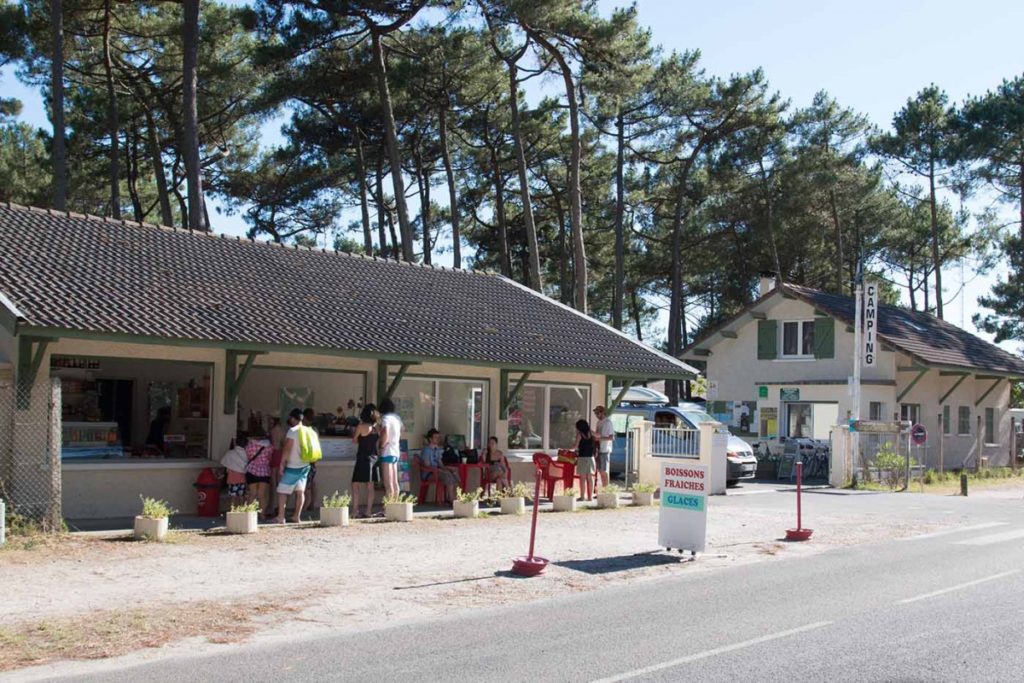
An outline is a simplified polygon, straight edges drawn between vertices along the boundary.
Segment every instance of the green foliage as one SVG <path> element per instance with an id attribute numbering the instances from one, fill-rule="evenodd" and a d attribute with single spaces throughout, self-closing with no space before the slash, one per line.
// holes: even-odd
<path id="1" fill-rule="evenodd" d="M 609 484 L 601 488 L 601 493 L 605 493 L 614 494 L 620 493 L 623 489 L 618 485 L 613 483 L 609 483 Z"/>
<path id="2" fill-rule="evenodd" d="M 630 491 L 637 493 L 652 493 L 656 491 L 657 487 L 655 484 L 639 482 L 633 483 L 630 488 Z"/>
<path id="3" fill-rule="evenodd" d="M 559 495 L 563 496 L 572 497 L 576 497 L 579 495 L 579 491 L 574 488 L 568 488 L 563 490 L 563 492 Z"/>
<path id="4" fill-rule="evenodd" d="M 42 133 L 23 123 L 22 122 L 0 123 L 0 201 L 35 206 L 45 206 L 49 200 L 51 178 L 49 153 L 47 149 L 47 141 Z"/>
<path id="5" fill-rule="evenodd" d="M 382 501 L 385 505 L 392 504 L 412 504 L 416 503 L 417 499 L 416 497 L 404 492 L 400 492 L 393 496 L 384 496 L 383 501 Z"/>
<path id="6" fill-rule="evenodd" d="M 165 501 L 140 495 L 142 506 L 141 516 L 152 519 L 168 518 L 177 512 Z"/>
<path id="7" fill-rule="evenodd" d="M 351 502 L 351 495 L 347 493 L 345 494 L 340 494 L 337 490 L 329 496 L 325 495 L 322 499 L 321 507 L 326 508 L 348 508 Z"/>
<path id="8" fill-rule="evenodd" d="M 529 495 L 529 490 L 527 486 L 524 482 L 515 482 L 509 487 L 504 488 L 499 494 L 499 498 L 517 498 L 521 497 L 524 498 Z"/>
<path id="9" fill-rule="evenodd" d="M 906 456 L 899 454 L 891 442 L 886 442 L 878 451 L 872 463 L 873 467 L 878 469 L 884 482 L 893 490 L 903 484 L 906 480 L 907 460 Z M 910 464 L 912 468 L 916 463 L 912 458 Z"/>
<path id="10" fill-rule="evenodd" d="M 229 512 L 236 513 L 245 512 L 243 513 L 259 512 L 260 508 L 260 503 L 257 499 L 246 503 L 232 504 Z"/>
<path id="11" fill-rule="evenodd" d="M 483 493 L 483 488 L 478 488 L 473 491 L 463 491 L 460 487 L 456 487 L 456 499 L 462 503 L 467 503 L 480 500 Z"/>

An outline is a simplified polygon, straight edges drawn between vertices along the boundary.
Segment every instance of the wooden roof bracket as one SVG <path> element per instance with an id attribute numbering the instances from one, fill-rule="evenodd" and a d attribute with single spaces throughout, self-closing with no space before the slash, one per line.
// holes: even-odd
<path id="1" fill-rule="evenodd" d="M 958 373 L 959 377 L 949 390 L 940 397 L 938 404 L 943 405 L 947 399 L 960 385 L 969 375 L 969 373 Z M 948 374 L 941 371 L 939 376 Z"/>
<path id="2" fill-rule="evenodd" d="M 926 367 L 921 369 L 918 374 L 903 390 L 897 397 L 896 402 L 899 403 L 913 388 L 928 371 L 930 369 Z M 900 370 L 904 370 L 906 368 L 897 368 Z"/>
<path id="3" fill-rule="evenodd" d="M 508 413 L 512 404 L 516 402 L 521 394 L 524 386 L 531 374 L 529 371 L 519 371 L 521 374 L 513 387 L 509 390 L 510 376 L 516 370 L 500 369 L 500 386 L 499 390 L 500 400 L 500 405 L 499 418 L 503 420 L 508 419 Z"/>
<path id="4" fill-rule="evenodd" d="M 223 411 L 225 415 L 235 414 L 237 407 L 237 399 L 246 378 L 253 365 L 255 358 L 259 355 L 263 355 L 264 352 L 226 350 L 225 355 L 226 359 L 224 385 L 224 402 Z M 239 359 L 245 357 L 240 368 L 238 364 Z"/>
<path id="5" fill-rule="evenodd" d="M 18 340 L 17 383 L 17 410 L 27 410 L 30 406 L 30 396 L 48 347 L 55 339 L 33 337 L 33 336 L 19 335 Z"/>
<path id="6" fill-rule="evenodd" d="M 989 395 L 1004 379 L 1000 377 L 1001 378 L 996 378 L 992 385 L 975 401 L 975 407 L 978 407 Z"/>
<path id="7" fill-rule="evenodd" d="M 385 399 L 391 399 L 394 393 L 400 385 L 402 380 L 410 367 L 420 363 L 411 361 L 398 363 L 398 369 L 394 377 L 389 384 L 388 380 L 389 366 L 396 364 L 385 360 L 378 360 L 377 381 L 377 397 L 378 405 Z"/>

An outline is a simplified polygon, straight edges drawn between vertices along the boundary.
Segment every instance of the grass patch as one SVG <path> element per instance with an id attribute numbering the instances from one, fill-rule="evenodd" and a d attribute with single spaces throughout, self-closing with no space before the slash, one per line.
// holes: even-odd
<path id="1" fill-rule="evenodd" d="M 61 660 L 98 659 L 118 656 L 142 649 L 160 647 L 172 642 L 193 637 L 204 636 L 211 642 L 219 643 L 240 642 L 256 631 L 258 618 L 284 609 L 284 598 L 275 601 L 235 602 L 201 601 L 135 609 L 95 611 L 85 614 L 10 625 L 0 628 L 0 672 Z M 294 600 L 287 603 L 294 608 Z"/>

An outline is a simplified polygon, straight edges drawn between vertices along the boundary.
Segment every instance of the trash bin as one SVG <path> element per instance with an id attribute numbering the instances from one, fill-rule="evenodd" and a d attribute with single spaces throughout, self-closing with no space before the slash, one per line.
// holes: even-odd
<path id="1" fill-rule="evenodd" d="M 217 477 L 212 468 L 204 468 L 193 485 L 197 491 L 197 515 L 203 517 L 219 517 L 221 480 Z"/>

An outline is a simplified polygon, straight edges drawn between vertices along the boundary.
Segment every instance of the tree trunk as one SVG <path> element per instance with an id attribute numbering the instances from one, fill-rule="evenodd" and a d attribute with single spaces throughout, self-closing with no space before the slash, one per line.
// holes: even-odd
<path id="1" fill-rule="evenodd" d="M 910 265 L 908 273 L 908 287 L 911 311 L 917 311 L 916 291 L 916 287 L 914 279 L 915 269 Z"/>
<path id="2" fill-rule="evenodd" d="M 161 217 L 161 224 L 167 226 L 174 225 L 163 162 L 161 146 L 159 141 L 158 132 L 152 112 L 149 108 L 145 108 L 148 152 L 152 163 L 153 171 L 159 202 Z"/>
<path id="3" fill-rule="evenodd" d="M 392 101 L 388 84 L 381 37 L 376 30 L 371 30 L 370 34 L 376 71 L 378 92 L 384 116 L 386 142 L 390 163 L 390 169 L 401 238 L 401 255 L 404 260 L 410 262 L 414 261 L 412 230 L 408 215 L 400 152 L 398 144 Z"/>
<path id="4" fill-rule="evenodd" d="M 586 255 L 582 226 L 582 203 L 580 183 L 580 168 L 582 152 L 582 146 L 579 117 L 579 110 L 572 70 L 562 54 L 552 43 L 536 32 L 528 30 L 529 35 L 548 52 L 558 65 L 563 79 L 569 111 L 571 143 L 571 150 L 568 180 L 568 187 L 571 229 L 573 240 L 573 255 L 576 293 L 576 308 L 585 314 L 588 310 L 587 292 L 588 288 L 588 279 Z"/>
<path id="5" fill-rule="evenodd" d="M 834 189 L 830 189 L 829 194 L 834 231 L 834 235 L 836 254 L 836 292 L 842 294 L 844 290 L 843 265 L 844 261 L 841 226 L 836 197 Z"/>
<path id="6" fill-rule="evenodd" d="M 678 357 L 682 349 L 682 328 L 681 319 L 683 308 L 682 273 L 682 239 L 683 205 L 686 200 L 685 193 L 685 181 L 680 177 L 672 223 L 670 293 L 668 345 L 668 354 L 674 358 Z M 678 381 L 666 381 L 666 390 L 671 404 L 677 405 L 679 400 L 679 392 Z"/>
<path id="7" fill-rule="evenodd" d="M 377 205 L 380 252 L 383 257 L 387 258 L 388 252 L 386 232 L 386 209 L 384 200 L 383 179 L 383 159 L 384 149 L 379 149 L 377 154 L 376 175 L 376 195 L 375 200 Z M 393 245 L 396 251 L 396 260 L 397 258 L 397 244 Z"/>
<path id="8" fill-rule="evenodd" d="M 398 234 L 396 232 L 395 222 L 393 213 L 387 206 L 385 213 L 393 247 L 393 254 L 396 261 L 402 261 L 401 245 Z"/>
<path id="9" fill-rule="evenodd" d="M 449 196 L 449 202 L 452 230 L 454 267 L 460 270 L 462 265 L 461 254 L 461 242 L 457 194 L 455 180 L 448 143 L 447 124 L 447 111 L 443 108 L 439 116 L 439 130 L 442 158 L 445 170 Z"/>
<path id="10" fill-rule="evenodd" d="M 133 120 L 130 130 L 130 135 L 125 145 L 127 172 L 127 185 L 133 208 L 133 214 L 136 222 L 142 222 L 145 218 L 138 190 L 139 162 L 138 145 L 139 132 L 136 121 Z"/>
<path id="11" fill-rule="evenodd" d="M 372 234 L 367 192 L 366 172 L 365 161 L 360 131 L 357 129 L 355 133 L 355 144 L 356 152 L 357 172 L 359 180 L 360 194 L 360 203 L 362 224 L 364 241 L 364 251 L 367 256 L 373 256 L 373 251 Z"/>
<path id="12" fill-rule="evenodd" d="M 518 101 L 518 89 L 517 68 L 514 61 L 507 62 L 512 130 L 520 187 L 520 195 L 523 208 L 523 217 L 528 249 L 527 285 L 538 292 L 542 291 L 542 282 L 539 257 L 539 249 L 532 205 L 527 166 L 522 138 Z"/>
<path id="13" fill-rule="evenodd" d="M 55 209 L 62 211 L 67 210 L 67 170 L 64 112 L 63 55 L 63 15 L 62 0 L 51 0 L 51 29 L 53 56 L 51 67 L 51 93 L 52 97 L 51 112 L 53 135 L 52 153 L 53 157 L 53 201 Z"/>
<path id="14" fill-rule="evenodd" d="M 177 201 L 181 218 L 181 222 L 183 226 L 187 227 L 188 223 L 188 216 L 187 201 L 180 191 L 179 187 L 179 183 L 175 182 L 170 186 Z M 178 178 L 180 174 L 181 158 L 180 154 L 177 154 L 172 165 L 172 178 Z"/>
<path id="15" fill-rule="evenodd" d="M 110 148 L 108 154 L 108 175 L 110 186 L 110 215 L 116 219 L 121 219 L 120 192 L 120 146 L 119 141 L 120 135 L 119 116 L 113 74 L 113 67 L 110 44 L 111 25 L 112 13 L 111 0 L 106 0 L 104 4 L 103 33 L 103 59 L 107 98 L 107 124 Z"/>
<path id="16" fill-rule="evenodd" d="M 635 289 L 630 292 L 631 300 L 631 312 L 635 327 L 635 334 L 638 341 L 643 341 L 643 337 L 640 307 L 636 291 Z"/>
<path id="17" fill-rule="evenodd" d="M 496 151 L 492 147 L 490 151 L 492 164 L 493 180 L 495 187 L 495 210 L 499 241 L 499 256 L 501 272 L 505 277 L 512 278 L 511 263 L 506 222 L 504 196 L 504 181 Z"/>
<path id="18" fill-rule="evenodd" d="M 932 233 L 931 248 L 935 280 L 936 314 L 939 319 L 943 319 L 943 295 L 941 275 L 941 264 L 939 252 L 939 233 L 937 211 L 937 201 L 935 191 L 935 161 L 933 157 L 930 161 L 929 176 L 931 222 Z"/>
<path id="19" fill-rule="evenodd" d="M 612 323 L 615 328 L 621 330 L 623 326 L 623 306 L 625 273 L 624 268 L 625 248 L 624 241 L 624 169 L 625 147 L 625 127 L 624 118 L 620 106 L 616 119 L 616 141 L 617 145 L 616 156 L 616 202 L 614 210 L 614 227 L 615 231 L 613 299 L 612 306 Z"/>
<path id="20" fill-rule="evenodd" d="M 197 83 L 199 28 L 199 0 L 183 0 L 184 11 L 183 36 L 183 151 L 185 165 L 188 201 L 188 228 L 195 230 L 207 230 L 203 201 L 197 104 Z"/>
<path id="21" fill-rule="evenodd" d="M 558 223 L 559 252 L 563 257 L 559 259 L 560 289 L 560 299 L 562 303 L 571 307 L 575 307 L 573 301 L 574 289 L 570 269 L 571 263 L 566 224 L 566 217 L 557 190 L 549 183 L 552 194 L 552 198 Z"/>
<path id="22" fill-rule="evenodd" d="M 1019 229 L 1022 242 L 1024 244 L 1024 159 L 1023 157 L 1018 166 L 1019 170 L 1019 178 L 1020 200 L 1019 214 L 1020 224 Z"/>
<path id="23" fill-rule="evenodd" d="M 431 265 L 431 253 L 430 222 L 431 218 L 430 207 L 429 174 L 425 166 L 419 144 L 414 147 L 414 158 L 417 186 L 421 207 L 420 211 L 423 252 L 423 264 Z"/>

